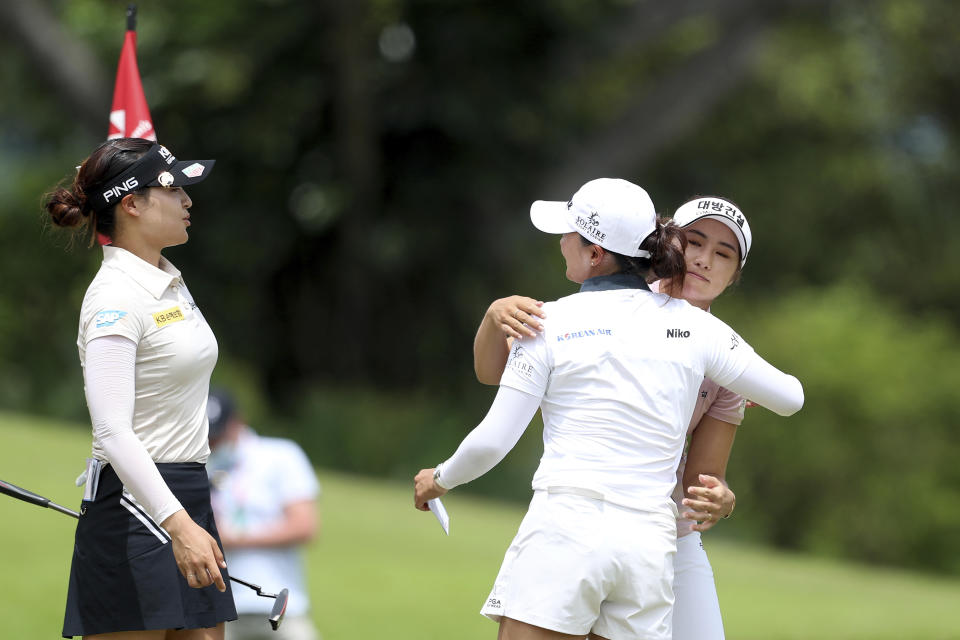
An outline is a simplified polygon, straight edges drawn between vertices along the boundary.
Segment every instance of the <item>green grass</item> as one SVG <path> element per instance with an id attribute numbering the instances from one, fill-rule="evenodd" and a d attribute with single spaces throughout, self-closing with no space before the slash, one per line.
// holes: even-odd
<path id="1" fill-rule="evenodd" d="M 444 536 L 432 515 L 413 510 L 411 486 L 321 470 L 323 534 L 309 551 L 309 571 L 315 618 L 325 640 L 388 639 L 397 640 L 493 639 L 497 627 L 477 614 L 523 513 L 522 507 L 453 493 L 444 499 L 451 516 L 451 537 Z M 810 556 L 787 554 L 706 538 L 718 581 L 728 636 L 732 639 L 960 639 L 960 623 L 950 615 L 960 601 L 960 581 L 836 562 Z M 72 544 L 73 521 L 63 515 L 0 496 L 0 561 L 4 580 L 0 585 L 0 618 L 3 622 L 2 638 L 59 638 Z M 0 478 L 41 494 L 69 507 L 77 507 L 81 491 L 72 485 L 89 450 L 89 435 L 75 426 L 0 413 Z"/>

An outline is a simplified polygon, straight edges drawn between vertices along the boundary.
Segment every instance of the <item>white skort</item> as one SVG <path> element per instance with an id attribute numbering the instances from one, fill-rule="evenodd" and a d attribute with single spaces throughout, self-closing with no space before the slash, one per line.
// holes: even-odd
<path id="1" fill-rule="evenodd" d="M 548 491 L 536 491 L 516 536 L 507 551 L 494 587 L 480 613 L 495 621 L 506 617 L 551 630 L 582 636 L 591 632 L 613 640 L 670 640 L 676 534 L 675 514 L 667 507 L 661 512 L 635 510 L 610 503 L 577 489 L 553 488 Z"/>

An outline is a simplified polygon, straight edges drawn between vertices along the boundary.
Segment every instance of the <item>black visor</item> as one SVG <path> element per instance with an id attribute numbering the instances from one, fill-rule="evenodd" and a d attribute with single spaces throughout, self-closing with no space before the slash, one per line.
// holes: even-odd
<path id="1" fill-rule="evenodd" d="M 200 182 L 205 179 L 212 169 L 216 160 L 179 161 L 162 145 L 154 144 L 145 154 L 124 172 L 109 180 L 92 198 L 94 210 L 102 210 L 115 205 L 128 193 L 147 187 L 161 186 L 166 187 L 180 187 Z"/>

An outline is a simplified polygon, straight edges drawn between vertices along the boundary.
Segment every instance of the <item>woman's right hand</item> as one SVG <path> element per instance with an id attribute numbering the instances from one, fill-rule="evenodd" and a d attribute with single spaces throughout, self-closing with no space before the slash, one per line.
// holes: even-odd
<path id="1" fill-rule="evenodd" d="M 720 519 L 729 518 L 735 508 L 736 496 L 725 482 L 714 476 L 707 474 L 699 474 L 699 480 L 702 486 L 690 486 L 686 492 L 694 498 L 683 498 L 682 504 L 692 510 L 681 514 L 683 518 L 696 521 L 690 528 L 696 531 L 705 532 L 714 526 Z"/>
<path id="2" fill-rule="evenodd" d="M 435 468 L 423 469 L 414 477 L 415 487 L 415 506 L 418 510 L 425 511 L 431 510 L 427 502 L 432 499 L 441 497 L 447 493 L 447 490 L 437 484 L 434 474 Z"/>
<path id="3" fill-rule="evenodd" d="M 162 526 L 171 535 L 173 552 L 178 568 L 192 588 L 202 588 L 214 584 L 221 593 L 227 589 L 219 568 L 226 568 L 224 557 L 216 541 L 208 532 L 193 521 L 183 508 L 163 521 Z"/>
<path id="4" fill-rule="evenodd" d="M 515 295 L 493 301 L 487 311 L 484 320 L 493 326 L 499 328 L 506 336 L 518 339 L 525 335 L 536 338 L 536 331 L 542 331 L 543 327 L 539 320 L 546 317 L 542 310 L 543 302 L 524 296 Z"/>

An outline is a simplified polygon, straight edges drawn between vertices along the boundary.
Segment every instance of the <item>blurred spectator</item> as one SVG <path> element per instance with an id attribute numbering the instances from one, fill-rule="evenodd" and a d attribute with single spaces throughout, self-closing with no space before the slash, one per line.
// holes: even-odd
<path id="1" fill-rule="evenodd" d="M 277 632 L 271 630 L 266 620 L 274 603 L 271 599 L 260 597 L 250 590 L 235 591 L 235 601 L 239 619 L 226 625 L 226 640 L 313 640 L 319 637 L 311 621 L 302 553 L 303 546 L 313 539 L 320 526 L 316 500 L 319 493 L 319 484 L 309 460 L 301 448 L 291 440 L 260 436 L 244 422 L 231 395 L 223 390 L 212 390 L 208 402 L 209 434 L 211 453 L 207 466 L 211 478 L 212 502 L 229 572 L 259 585 L 267 592 L 275 593 L 285 587 L 289 589 L 289 603 L 284 620 Z"/>

